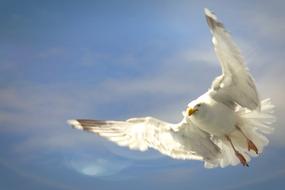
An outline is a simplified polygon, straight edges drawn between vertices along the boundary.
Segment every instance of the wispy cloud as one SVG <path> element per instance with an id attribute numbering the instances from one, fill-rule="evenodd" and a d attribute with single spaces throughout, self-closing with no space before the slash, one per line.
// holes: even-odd
<path id="1" fill-rule="evenodd" d="M 79 158 L 73 158 L 69 160 L 65 163 L 68 167 L 80 173 L 81 174 L 94 177 L 102 177 L 111 176 L 119 173 L 123 170 L 127 168 L 131 165 L 131 163 L 127 161 L 120 161 L 116 159 L 109 160 L 105 158 L 96 158 L 84 155 L 86 156 L 81 155 Z"/>
<path id="2" fill-rule="evenodd" d="M 177 52 L 173 57 L 171 61 L 172 64 L 179 63 L 179 62 L 183 63 L 192 64 L 208 64 L 213 65 L 217 67 L 219 66 L 218 61 L 215 54 L 213 49 L 212 46 L 211 47 L 205 48 L 199 48 L 199 47 L 181 51 L 182 52 Z"/>

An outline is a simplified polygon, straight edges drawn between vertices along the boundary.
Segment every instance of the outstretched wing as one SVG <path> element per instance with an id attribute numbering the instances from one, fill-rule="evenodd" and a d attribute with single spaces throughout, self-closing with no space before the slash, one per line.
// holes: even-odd
<path id="1" fill-rule="evenodd" d="M 204 135 L 204 133 L 199 131 L 200 129 L 190 131 L 190 137 L 185 131 L 181 132 L 179 127 L 159 120 L 151 117 L 146 117 L 144 118 L 133 118 L 126 121 L 111 121 L 89 120 L 80 119 L 76 120 L 69 120 L 68 123 L 75 128 L 95 133 L 112 141 L 121 146 L 126 146 L 131 149 L 135 149 L 143 151 L 147 150 L 149 148 L 153 148 L 166 155 L 178 159 L 211 160 L 215 158 L 219 152 L 216 146 L 212 142 L 209 137 Z M 211 148 L 211 151 L 207 150 Z"/>
<path id="2" fill-rule="evenodd" d="M 232 105 L 236 103 L 251 110 L 258 109 L 260 108 L 260 102 L 254 81 L 249 72 L 247 67 L 245 66 L 244 61 L 239 50 L 233 41 L 229 33 L 225 29 L 223 25 L 217 18 L 215 14 L 207 9 L 205 9 L 205 14 L 207 22 L 210 28 L 211 32 L 213 36 L 212 41 L 214 45 L 215 52 L 218 58 L 222 68 L 222 75 L 218 77 L 213 81 L 210 95 L 215 99 L 222 102 L 226 104 L 232 104 Z"/>

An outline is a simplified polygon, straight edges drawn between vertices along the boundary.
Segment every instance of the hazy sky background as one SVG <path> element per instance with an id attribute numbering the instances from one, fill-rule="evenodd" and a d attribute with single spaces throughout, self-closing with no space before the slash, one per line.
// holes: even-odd
<path id="1" fill-rule="evenodd" d="M 104 1 L 38 0 L 0 0 L 0 7 L 0 145 L 0 189 L 7 190 L 24 189 L 86 190 L 129 189 L 215 189 L 220 190 L 245 189 L 279 189 L 285 185 L 285 134 L 284 119 L 285 103 L 284 99 L 285 85 L 284 65 L 285 55 L 285 11 L 285 2 L 281 0 L 263 1 L 231 1 L 227 0 L 191 1 L 151 0 L 142 1 L 108 0 Z M 182 118 L 181 111 L 185 109 L 187 104 L 208 89 L 213 78 L 220 74 L 220 69 L 212 47 L 209 31 L 203 13 L 204 6 L 212 9 L 224 23 L 242 50 L 259 89 L 261 98 L 271 97 L 276 107 L 276 115 L 278 120 L 275 124 L 276 131 L 269 137 L 271 142 L 260 157 L 251 161 L 249 169 L 239 166 L 222 169 L 204 169 L 202 162 L 173 160 L 154 151 L 149 151 L 142 153 L 118 147 L 95 135 L 72 129 L 66 124 L 66 120 L 72 118 L 125 119 L 132 117 L 151 115 L 170 122 L 177 122 Z"/>

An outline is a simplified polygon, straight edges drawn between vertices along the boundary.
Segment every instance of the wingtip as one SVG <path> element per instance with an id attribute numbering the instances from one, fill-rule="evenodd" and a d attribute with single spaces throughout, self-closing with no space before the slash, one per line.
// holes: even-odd
<path id="1" fill-rule="evenodd" d="M 67 123 L 74 128 L 82 130 L 83 128 L 81 124 L 76 120 L 68 120 Z"/>
<path id="2" fill-rule="evenodd" d="M 213 11 L 209 10 L 208 8 L 204 8 L 204 12 L 206 16 L 211 18 L 217 21 L 218 20 L 216 15 L 215 15 Z"/>
<path id="3" fill-rule="evenodd" d="M 204 8 L 204 13 L 207 15 L 212 12 L 207 8 Z"/>

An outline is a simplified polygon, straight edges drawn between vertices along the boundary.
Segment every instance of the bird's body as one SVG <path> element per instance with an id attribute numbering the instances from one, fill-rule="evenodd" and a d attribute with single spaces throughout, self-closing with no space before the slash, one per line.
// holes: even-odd
<path id="1" fill-rule="evenodd" d="M 192 102 L 187 106 L 192 107 L 194 106 L 196 102 L 203 102 L 203 107 L 202 109 L 204 109 L 202 114 L 193 114 L 193 116 L 189 118 L 194 124 L 204 131 L 205 131 L 218 137 L 224 136 L 224 135 L 232 133 L 235 129 L 235 125 L 237 125 L 238 116 L 236 112 L 232 109 L 223 103 L 219 102 L 215 100 L 209 96 L 208 92 L 207 92 L 192 103 Z M 199 112 L 201 112 L 200 108 Z"/>
<path id="2" fill-rule="evenodd" d="M 273 111 L 274 107 L 269 99 L 260 101 L 254 81 L 247 68 L 241 55 L 239 50 L 222 24 L 213 12 L 205 8 L 205 16 L 213 36 L 212 40 L 214 48 L 222 69 L 222 74 L 213 81 L 210 89 L 204 94 L 195 100 L 189 103 L 181 122 L 177 124 L 171 124 L 151 117 L 135 118 L 129 119 L 125 121 L 104 121 L 83 119 L 69 120 L 68 123 L 75 128 L 95 133 L 112 141 L 121 146 L 125 146 L 142 151 L 152 148 L 157 150 L 163 154 L 176 159 L 191 159 L 204 161 L 206 167 L 210 168 L 241 164 L 247 167 L 251 156 L 259 155 L 269 142 L 265 135 L 272 131 L 271 125 L 274 121 Z"/>

